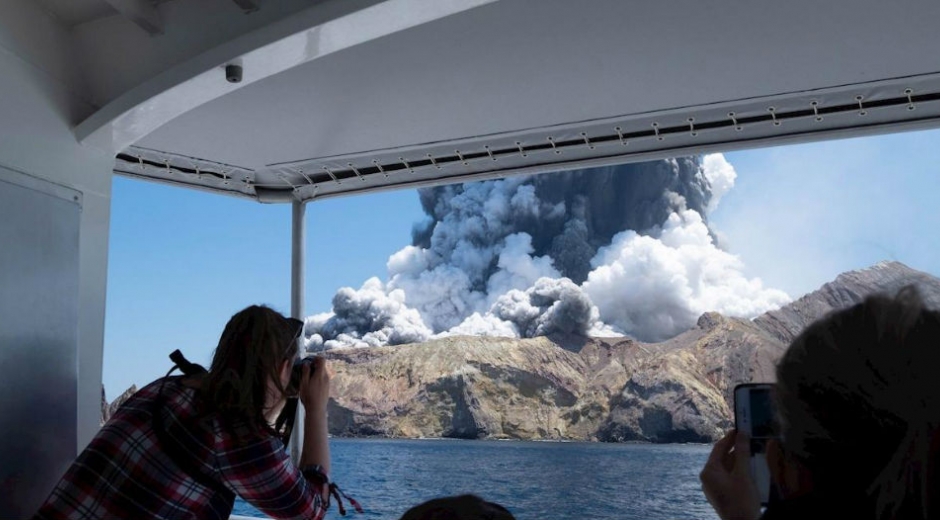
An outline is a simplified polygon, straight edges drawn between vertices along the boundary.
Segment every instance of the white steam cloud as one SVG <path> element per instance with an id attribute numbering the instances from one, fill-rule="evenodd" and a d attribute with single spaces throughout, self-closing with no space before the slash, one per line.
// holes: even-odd
<path id="1" fill-rule="evenodd" d="M 743 267 L 738 258 L 716 247 L 701 216 L 695 211 L 685 209 L 671 214 L 660 231 L 648 236 L 640 235 L 633 231 L 626 231 L 616 236 L 610 246 L 602 249 L 592 262 L 593 270 L 581 288 L 601 310 L 600 317 L 605 322 L 638 338 L 649 341 L 662 341 L 689 329 L 703 313 L 713 311 L 732 316 L 752 317 L 787 303 L 790 298 L 782 291 L 764 288 L 759 279 L 748 279 L 740 273 Z"/>
<path id="2" fill-rule="evenodd" d="M 746 279 L 740 259 L 717 247 L 705 220 L 723 195 L 734 186 L 735 170 L 720 154 L 698 157 L 439 187 L 420 191 L 422 203 L 430 219 L 415 231 L 415 242 L 389 257 L 387 282 L 372 277 L 360 289 L 342 288 L 333 299 L 333 311 L 306 319 L 306 344 L 310 351 L 347 345 L 366 346 L 420 342 L 430 338 L 457 334 L 524 337 L 562 333 L 599 336 L 627 334 L 645 341 L 661 341 L 689 329 L 703 312 L 714 311 L 733 316 L 752 317 L 790 301 L 786 293 L 763 287 L 759 279 Z"/>

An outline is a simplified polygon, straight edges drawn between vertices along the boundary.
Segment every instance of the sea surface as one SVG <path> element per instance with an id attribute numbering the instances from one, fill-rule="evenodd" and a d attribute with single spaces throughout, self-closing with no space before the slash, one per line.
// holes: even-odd
<path id="1" fill-rule="evenodd" d="M 711 448 L 706 445 L 662 445 L 561 442 L 358 439 L 331 439 L 333 478 L 345 492 L 360 502 L 367 511 L 362 515 L 347 511 L 347 519 L 381 519 L 396 520 L 410 507 L 431 498 L 471 492 L 507 507 L 517 519 L 590 519 L 655 520 L 678 519 L 718 520 L 702 494 L 698 476 Z M 262 517 L 259 512 L 239 499 L 233 514 Z M 333 505 L 326 518 L 342 519 Z"/>

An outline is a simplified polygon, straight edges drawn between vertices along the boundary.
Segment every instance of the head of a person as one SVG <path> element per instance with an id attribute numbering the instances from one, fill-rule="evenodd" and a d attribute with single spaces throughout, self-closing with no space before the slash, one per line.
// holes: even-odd
<path id="1" fill-rule="evenodd" d="M 810 490 L 832 497 L 849 497 L 870 505 L 876 518 L 936 518 L 940 502 L 929 503 L 932 495 L 938 494 L 936 468 L 938 429 L 940 425 L 940 313 L 925 309 L 917 290 L 908 286 L 895 297 L 874 296 L 853 307 L 834 313 L 810 326 L 795 339 L 778 364 L 775 394 L 781 438 L 778 445 L 768 446 L 768 460 L 773 476 L 785 495 L 797 495 Z"/>
<path id="2" fill-rule="evenodd" d="M 292 363 L 297 354 L 298 345 L 296 340 L 301 333 L 302 321 L 287 318 L 266 306 L 253 305 L 235 314 L 225 326 L 214 354 L 210 368 L 203 383 L 203 389 L 209 405 L 215 411 L 245 420 L 252 431 L 260 432 L 269 428 L 265 416 L 271 407 L 283 404 Z"/>
<path id="3" fill-rule="evenodd" d="M 504 507 L 494 503 L 488 502 L 477 496 L 468 494 L 458 496 L 439 498 L 425 502 L 410 509 L 399 520 L 514 520 L 514 516 Z"/>

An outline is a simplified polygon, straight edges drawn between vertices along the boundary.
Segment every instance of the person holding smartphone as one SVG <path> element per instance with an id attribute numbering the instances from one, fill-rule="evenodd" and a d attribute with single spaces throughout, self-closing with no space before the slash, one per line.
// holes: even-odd
<path id="1" fill-rule="evenodd" d="M 779 497 L 771 497 L 764 511 L 752 468 L 751 439 L 744 431 L 732 432 L 716 443 L 700 475 L 705 495 L 722 520 L 760 520 L 827 518 L 928 520 L 940 518 L 940 313 L 925 309 L 916 289 L 908 287 L 895 298 L 874 296 L 851 308 L 834 313 L 811 325 L 795 339 L 779 362 L 771 395 L 776 408 L 777 432 L 765 443 L 766 459 L 771 481 Z"/>

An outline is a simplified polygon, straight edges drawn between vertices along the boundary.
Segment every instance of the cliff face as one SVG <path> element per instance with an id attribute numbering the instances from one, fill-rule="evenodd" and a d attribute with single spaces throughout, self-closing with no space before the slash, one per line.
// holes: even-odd
<path id="1" fill-rule="evenodd" d="M 865 270 L 842 274 L 835 281 L 779 310 L 751 320 L 727 318 L 713 312 L 701 316 L 696 327 L 664 343 L 646 344 L 627 338 L 586 338 L 559 336 L 524 339 L 473 337 L 452 337 L 419 344 L 361 349 L 336 349 L 325 352 L 335 370 L 330 407 L 330 430 L 333 435 L 360 436 L 601 440 L 599 441 L 711 442 L 732 426 L 732 390 L 737 383 L 774 380 L 774 365 L 791 339 L 807 324 L 829 312 L 861 301 L 868 293 L 893 292 L 910 283 L 918 285 L 929 305 L 940 307 L 940 280 L 897 263 L 884 263 Z"/>
<path id="2" fill-rule="evenodd" d="M 566 338 L 509 339 L 505 338 L 454 337 L 413 345 L 359 349 L 335 349 L 326 354 L 335 370 L 330 413 L 330 431 L 335 435 L 380 435 L 396 437 L 432 437 L 599 440 L 608 441 L 705 442 L 717 437 L 730 426 L 730 392 L 736 382 L 771 378 L 773 362 L 785 347 L 747 320 L 728 319 L 712 313 L 703 317 L 696 328 L 666 343 L 644 344 L 625 338 L 584 338 L 578 352 L 572 352 Z"/>

